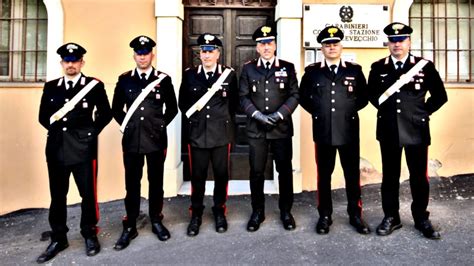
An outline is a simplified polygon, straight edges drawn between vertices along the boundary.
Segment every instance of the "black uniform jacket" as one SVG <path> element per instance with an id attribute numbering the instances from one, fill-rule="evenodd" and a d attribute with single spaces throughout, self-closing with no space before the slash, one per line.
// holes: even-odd
<path id="1" fill-rule="evenodd" d="M 291 115 L 298 105 L 298 83 L 294 66 L 292 63 L 276 58 L 270 70 L 266 70 L 260 59 L 255 59 L 244 64 L 241 74 L 239 84 L 240 88 L 239 92 L 240 100 L 240 104 L 243 111 L 249 118 L 247 121 L 247 135 L 251 138 L 261 138 L 274 139 L 285 138 L 293 136 L 293 127 Z M 257 110 L 265 114 L 270 114 L 274 112 L 280 112 L 285 118 L 274 127 L 268 129 L 258 121 L 252 118 L 252 114 Z"/>
<path id="2" fill-rule="evenodd" d="M 447 102 L 447 95 L 442 81 L 433 63 L 429 62 L 424 66 L 422 70 L 413 77 L 410 82 L 406 84 L 379 106 L 378 99 L 401 75 L 396 71 L 390 56 L 377 61 L 372 64 L 368 82 L 369 92 L 369 99 L 374 106 L 378 109 L 377 120 L 377 140 L 382 141 L 397 143 L 401 146 L 409 145 L 430 144 L 429 120 L 429 116 Z M 402 73 L 406 73 L 410 69 L 422 58 L 409 55 L 403 67 Z M 425 100 L 427 91 L 431 96 Z"/>
<path id="3" fill-rule="evenodd" d="M 238 91 L 236 73 L 232 70 L 222 84 L 222 89 L 217 91 L 204 107 L 200 111 L 196 111 L 188 120 L 187 134 L 187 138 L 191 146 L 201 148 L 211 148 L 225 145 L 233 141 L 233 116 L 238 106 Z M 189 68 L 185 70 L 180 88 L 178 105 L 182 113 L 185 114 L 191 106 L 199 100 L 217 80 L 223 72 L 228 67 L 218 64 L 214 75 L 208 80 L 201 64 L 195 68 Z"/>
<path id="4" fill-rule="evenodd" d="M 331 71 L 324 61 L 307 66 L 300 85 L 300 105 L 312 115 L 313 125 L 313 140 L 317 143 L 322 143 L 328 145 L 343 145 L 359 141 L 359 122 L 358 111 L 365 107 L 368 103 L 368 96 L 365 77 L 359 64 L 341 61 L 336 75 L 333 80 Z"/>
<path id="5" fill-rule="evenodd" d="M 97 136 L 112 118 L 111 110 L 104 87 L 103 83 L 99 81 L 80 101 L 75 107 L 62 118 L 50 125 L 50 118 L 54 113 L 60 109 L 94 78 L 84 76 L 82 73 L 80 79 L 73 88 L 66 90 L 64 78 L 57 79 L 47 82 L 44 86 L 43 94 L 41 100 L 39 114 L 39 123 L 48 130 L 48 134 L 46 146 L 46 157 L 48 162 L 70 165 L 85 162 L 97 158 Z"/>
<path id="6" fill-rule="evenodd" d="M 131 117 L 126 126 L 122 140 L 122 147 L 124 152 L 132 152 L 144 154 L 166 149 L 167 147 L 167 136 L 166 127 L 173 119 L 177 113 L 177 102 L 171 78 L 167 75 L 146 97 L 137 108 Z M 127 72 L 119 76 L 115 89 L 112 105 L 113 117 L 121 125 L 126 115 L 124 105 L 128 110 L 138 96 L 147 85 L 157 79 L 160 72 L 154 69 L 148 78 L 145 82 L 141 81 L 136 69 Z"/>

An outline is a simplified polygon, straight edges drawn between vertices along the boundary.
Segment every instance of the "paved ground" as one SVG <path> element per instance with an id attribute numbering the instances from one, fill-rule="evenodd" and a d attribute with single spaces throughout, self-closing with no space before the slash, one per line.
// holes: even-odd
<path id="1" fill-rule="evenodd" d="M 321 264 L 333 264 L 378 265 L 382 264 L 427 265 L 474 265 L 474 175 L 464 175 L 447 178 L 432 178 L 430 210 L 433 223 L 441 228 L 442 239 L 438 241 L 425 239 L 413 226 L 409 208 L 411 198 L 407 181 L 401 184 L 401 214 L 403 227 L 389 236 L 381 237 L 373 233 L 367 236 L 358 235 L 347 222 L 344 190 L 340 189 L 333 191 L 334 207 L 333 224 L 328 235 L 322 236 L 315 233 L 314 228 L 318 217 L 315 202 L 315 192 L 307 192 L 296 195 L 293 211 L 297 224 L 297 229 L 291 232 L 285 231 L 282 227 L 277 209 L 277 196 L 269 194 L 266 198 L 267 204 L 266 219 L 259 231 L 252 233 L 245 231 L 246 223 L 251 211 L 249 196 L 238 196 L 230 197 L 228 203 L 228 213 L 229 229 L 226 233 L 220 234 L 215 232 L 210 207 L 206 208 L 200 234 L 193 238 L 186 236 L 186 229 L 189 219 L 188 212 L 189 196 L 181 196 L 167 199 L 165 203 L 165 223 L 171 231 L 172 237 L 168 242 L 161 242 L 151 232 L 150 225 L 146 218 L 141 220 L 138 236 L 127 249 L 119 252 L 111 248 L 121 232 L 121 217 L 125 211 L 121 200 L 101 204 L 100 239 L 102 250 L 96 257 L 87 257 L 84 252 L 84 244 L 78 229 L 80 209 L 77 205 L 69 207 L 69 247 L 49 263 L 56 265 L 117 264 L 123 265 L 138 264 Z M 37 256 L 46 248 L 49 240 L 41 241 L 41 233 L 50 229 L 47 223 L 47 209 L 37 209 L 18 212 L 0 217 L 0 265 L 34 264 Z M 383 217 L 378 184 L 363 186 L 365 218 L 374 230 Z M 147 201 L 142 200 L 142 209 L 146 211 L 148 206 Z M 211 197 L 206 197 L 206 206 L 212 206 Z"/>

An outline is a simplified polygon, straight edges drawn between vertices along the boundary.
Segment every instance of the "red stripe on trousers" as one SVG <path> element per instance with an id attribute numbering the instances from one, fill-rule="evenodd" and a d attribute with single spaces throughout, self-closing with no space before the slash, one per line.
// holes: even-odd
<path id="1" fill-rule="evenodd" d="M 319 180 L 318 163 L 318 158 L 317 149 L 317 145 L 318 144 L 314 143 L 315 160 L 316 171 L 317 187 L 317 206 L 319 207 L 320 198 L 319 197 L 320 190 L 319 189 Z"/>
<path id="2" fill-rule="evenodd" d="M 426 158 L 427 158 L 426 161 L 427 163 L 426 168 L 426 172 L 425 174 L 427 182 L 429 183 L 430 180 L 428 172 L 429 168 L 428 170 L 429 165 L 428 162 L 429 164 L 428 159 L 428 151 L 429 147 L 427 147 L 426 151 L 427 149 Z"/>
<path id="3" fill-rule="evenodd" d="M 192 145 L 188 144 L 188 156 L 189 166 L 189 170 L 191 178 L 192 180 L 192 161 L 191 150 L 191 146 Z M 192 214 L 192 207 L 191 206 L 189 207 L 190 217 Z M 191 195 L 193 194 L 193 190 L 192 181 L 191 184 Z"/>
<path id="4" fill-rule="evenodd" d="M 100 214 L 98 205 L 97 194 L 97 159 L 93 159 L 95 160 L 92 160 L 93 180 L 94 201 L 95 206 L 96 222 L 98 223 L 100 219 Z M 96 229 L 97 227 L 96 231 L 99 231 L 97 226 Z M 97 233 L 99 232 L 95 232 Z"/>

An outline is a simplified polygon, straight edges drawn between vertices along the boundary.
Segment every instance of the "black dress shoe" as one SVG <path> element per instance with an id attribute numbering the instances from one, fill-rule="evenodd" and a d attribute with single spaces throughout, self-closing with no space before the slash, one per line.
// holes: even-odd
<path id="1" fill-rule="evenodd" d="M 401 228 L 403 226 L 402 225 L 399 218 L 391 217 L 384 217 L 380 225 L 377 227 L 376 232 L 379 235 L 383 236 L 390 235 L 393 231 Z"/>
<path id="2" fill-rule="evenodd" d="M 431 220 L 426 219 L 419 222 L 415 223 L 415 228 L 420 231 L 421 231 L 424 237 L 431 239 L 440 239 L 441 237 L 440 233 L 433 227 L 430 221 Z"/>
<path id="3" fill-rule="evenodd" d="M 247 230 L 250 232 L 254 232 L 258 230 L 261 223 L 265 220 L 265 216 L 263 212 L 259 211 L 254 211 L 251 216 L 248 222 L 247 226 Z"/>
<path id="4" fill-rule="evenodd" d="M 222 213 L 216 213 L 215 215 L 214 213 L 215 222 L 216 232 L 221 233 L 223 233 L 227 231 L 227 227 L 228 227 L 227 221 L 225 215 Z"/>
<path id="5" fill-rule="evenodd" d="M 85 240 L 86 252 L 87 256 L 93 256 L 99 253 L 101 248 L 99 242 L 96 235 L 91 237 L 85 238 Z"/>
<path id="6" fill-rule="evenodd" d="M 371 231 L 368 225 L 362 218 L 358 216 L 355 216 L 350 218 L 350 224 L 355 228 L 358 233 L 363 234 L 370 234 L 371 232 Z"/>
<path id="7" fill-rule="evenodd" d="M 290 212 L 284 212 L 286 213 L 282 213 L 280 217 L 283 224 L 283 227 L 287 230 L 293 230 L 297 227 L 296 226 L 294 218 Z"/>
<path id="8" fill-rule="evenodd" d="M 202 218 L 199 216 L 196 216 L 192 217 L 190 222 L 187 228 L 187 235 L 190 236 L 197 236 L 199 233 L 199 228 L 202 223 Z"/>
<path id="9" fill-rule="evenodd" d="M 67 248 L 69 245 L 67 241 L 63 241 L 59 242 L 58 241 L 54 241 L 50 243 L 47 248 L 37 259 L 37 263 L 43 263 L 53 258 L 61 251 Z"/>
<path id="10" fill-rule="evenodd" d="M 325 216 L 321 217 L 320 217 L 317 223 L 316 228 L 316 232 L 319 234 L 327 234 L 329 231 L 331 223 L 332 225 L 332 221 L 331 217 Z"/>
<path id="11" fill-rule="evenodd" d="M 115 244 L 114 247 L 115 250 L 122 250 L 126 248 L 130 244 L 131 240 L 132 240 L 138 236 L 138 233 L 136 228 L 134 227 L 130 227 L 128 228 L 124 228 L 124 229 L 120 237 Z"/>
<path id="12" fill-rule="evenodd" d="M 152 232 L 157 235 L 158 239 L 161 241 L 165 241 L 169 239 L 170 238 L 170 234 L 167 228 L 163 225 L 161 221 L 157 222 L 152 223 Z"/>

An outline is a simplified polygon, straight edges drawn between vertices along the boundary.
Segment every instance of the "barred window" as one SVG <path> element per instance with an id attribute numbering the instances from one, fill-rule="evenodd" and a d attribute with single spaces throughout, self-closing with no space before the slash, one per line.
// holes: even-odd
<path id="1" fill-rule="evenodd" d="M 40 82 L 46 80 L 46 57 L 47 35 L 47 14 L 45 6 L 42 0 L 1 0 L 0 11 L 0 82 Z"/>
<path id="2" fill-rule="evenodd" d="M 473 26 L 474 4 L 474 0 L 414 0 L 410 10 L 410 24 L 414 30 L 412 37 L 412 53 L 418 56 L 422 56 L 434 62 L 441 76 L 445 82 L 462 83 L 473 82 L 474 60 L 474 31 Z"/>

